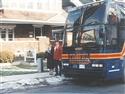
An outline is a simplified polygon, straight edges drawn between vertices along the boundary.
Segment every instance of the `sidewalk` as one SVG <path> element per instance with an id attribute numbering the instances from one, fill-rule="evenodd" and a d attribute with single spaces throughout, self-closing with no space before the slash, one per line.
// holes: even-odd
<path id="1" fill-rule="evenodd" d="M 9 82 L 16 81 L 24 79 L 28 79 L 41 78 L 46 78 L 52 76 L 48 74 L 50 73 L 48 72 L 40 72 L 42 73 L 38 73 L 26 74 L 17 75 L 5 76 L 0 76 L 1 80 L 0 79 L 0 83 Z"/>

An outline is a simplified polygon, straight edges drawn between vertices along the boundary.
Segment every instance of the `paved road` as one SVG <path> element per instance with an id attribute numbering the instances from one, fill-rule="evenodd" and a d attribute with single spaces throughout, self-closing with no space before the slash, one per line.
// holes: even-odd
<path id="1" fill-rule="evenodd" d="M 67 93 L 67 94 L 75 93 L 79 94 L 77 93 L 88 94 L 125 94 L 125 84 L 122 84 L 118 81 L 120 80 L 115 80 L 103 82 L 99 83 L 101 82 L 97 82 L 93 81 L 89 83 L 90 82 L 85 83 L 87 82 L 83 82 L 79 80 L 80 81 L 76 81 L 72 80 L 73 81 L 68 81 L 64 83 L 66 84 L 55 85 L 57 86 L 51 86 L 43 87 L 35 89 L 22 91 L 20 93 L 18 90 L 18 94 L 46 94 L 51 93 L 56 94 L 54 93 L 60 94 L 60 93 L 62 94 Z M 15 93 L 17 93 L 16 91 Z"/>

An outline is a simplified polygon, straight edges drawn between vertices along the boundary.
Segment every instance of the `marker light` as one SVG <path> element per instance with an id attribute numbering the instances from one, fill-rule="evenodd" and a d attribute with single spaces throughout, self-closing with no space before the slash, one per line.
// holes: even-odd
<path id="1" fill-rule="evenodd" d="M 69 66 L 69 63 L 63 63 L 63 66 Z"/>
<path id="2" fill-rule="evenodd" d="M 92 64 L 92 67 L 104 67 L 104 65 L 102 64 Z"/>

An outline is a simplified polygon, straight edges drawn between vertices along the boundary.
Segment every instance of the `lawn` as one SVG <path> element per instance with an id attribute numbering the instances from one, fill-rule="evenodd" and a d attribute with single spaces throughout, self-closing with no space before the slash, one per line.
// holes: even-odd
<path id="1" fill-rule="evenodd" d="M 28 65 L 24 64 L 21 64 L 17 65 L 5 66 L 1 68 L 0 69 L 0 74 L 1 76 L 5 76 L 16 75 L 25 74 L 38 73 L 37 65 L 35 65 L 31 66 L 27 64 Z M 43 63 L 44 69 L 46 69 L 47 64 L 45 63 Z"/>

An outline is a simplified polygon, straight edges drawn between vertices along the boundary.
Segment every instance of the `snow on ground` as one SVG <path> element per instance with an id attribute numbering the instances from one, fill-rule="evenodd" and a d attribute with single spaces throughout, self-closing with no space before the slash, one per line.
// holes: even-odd
<path id="1" fill-rule="evenodd" d="M 65 79 L 67 79 L 63 76 L 56 76 L 52 77 L 46 78 L 46 82 L 50 85 L 55 85 L 60 83 Z"/>
<path id="2" fill-rule="evenodd" d="M 44 82 L 44 79 L 38 79 L 34 78 L 36 79 L 23 79 L 18 81 L 8 82 L 0 84 L 1 88 L 0 86 L 0 89 L 4 90 L 5 89 L 11 89 L 9 88 L 14 89 L 19 89 L 23 87 L 34 85 L 40 84 L 40 83 Z M 43 85 L 44 87 L 44 84 Z"/>
<path id="3" fill-rule="evenodd" d="M 0 77 L 1 78 L 0 85 L 0 91 L 7 91 L 13 89 L 11 90 L 26 89 L 28 87 L 42 86 L 45 87 L 43 86 L 53 85 L 57 85 L 65 82 L 63 81 L 69 79 L 72 79 L 70 78 L 66 78 L 62 75 L 63 76 L 55 76 L 49 75 L 49 71 L 47 72 L 45 72 L 37 74 L 37 73 L 26 76 L 27 75 L 23 76 L 24 75 L 20 76 L 11 76 L 1 77 L 1 74 Z M 28 71 L 31 72 L 36 72 L 39 70 L 33 69 L 9 69 L 1 68 L 1 71 L 9 71 L 7 72 L 11 71 L 15 71 L 28 72 Z M 5 79 L 3 82 L 2 79 Z"/>
<path id="4" fill-rule="evenodd" d="M 65 79 L 69 79 L 71 78 L 66 78 L 63 76 L 49 76 L 51 77 L 43 78 L 39 78 L 25 79 L 20 80 L 11 82 L 1 83 L 0 86 L 0 90 L 13 89 L 17 89 L 24 88 L 28 86 L 33 86 L 38 85 L 42 86 L 53 85 L 57 85 L 63 83 L 63 82 Z"/>

